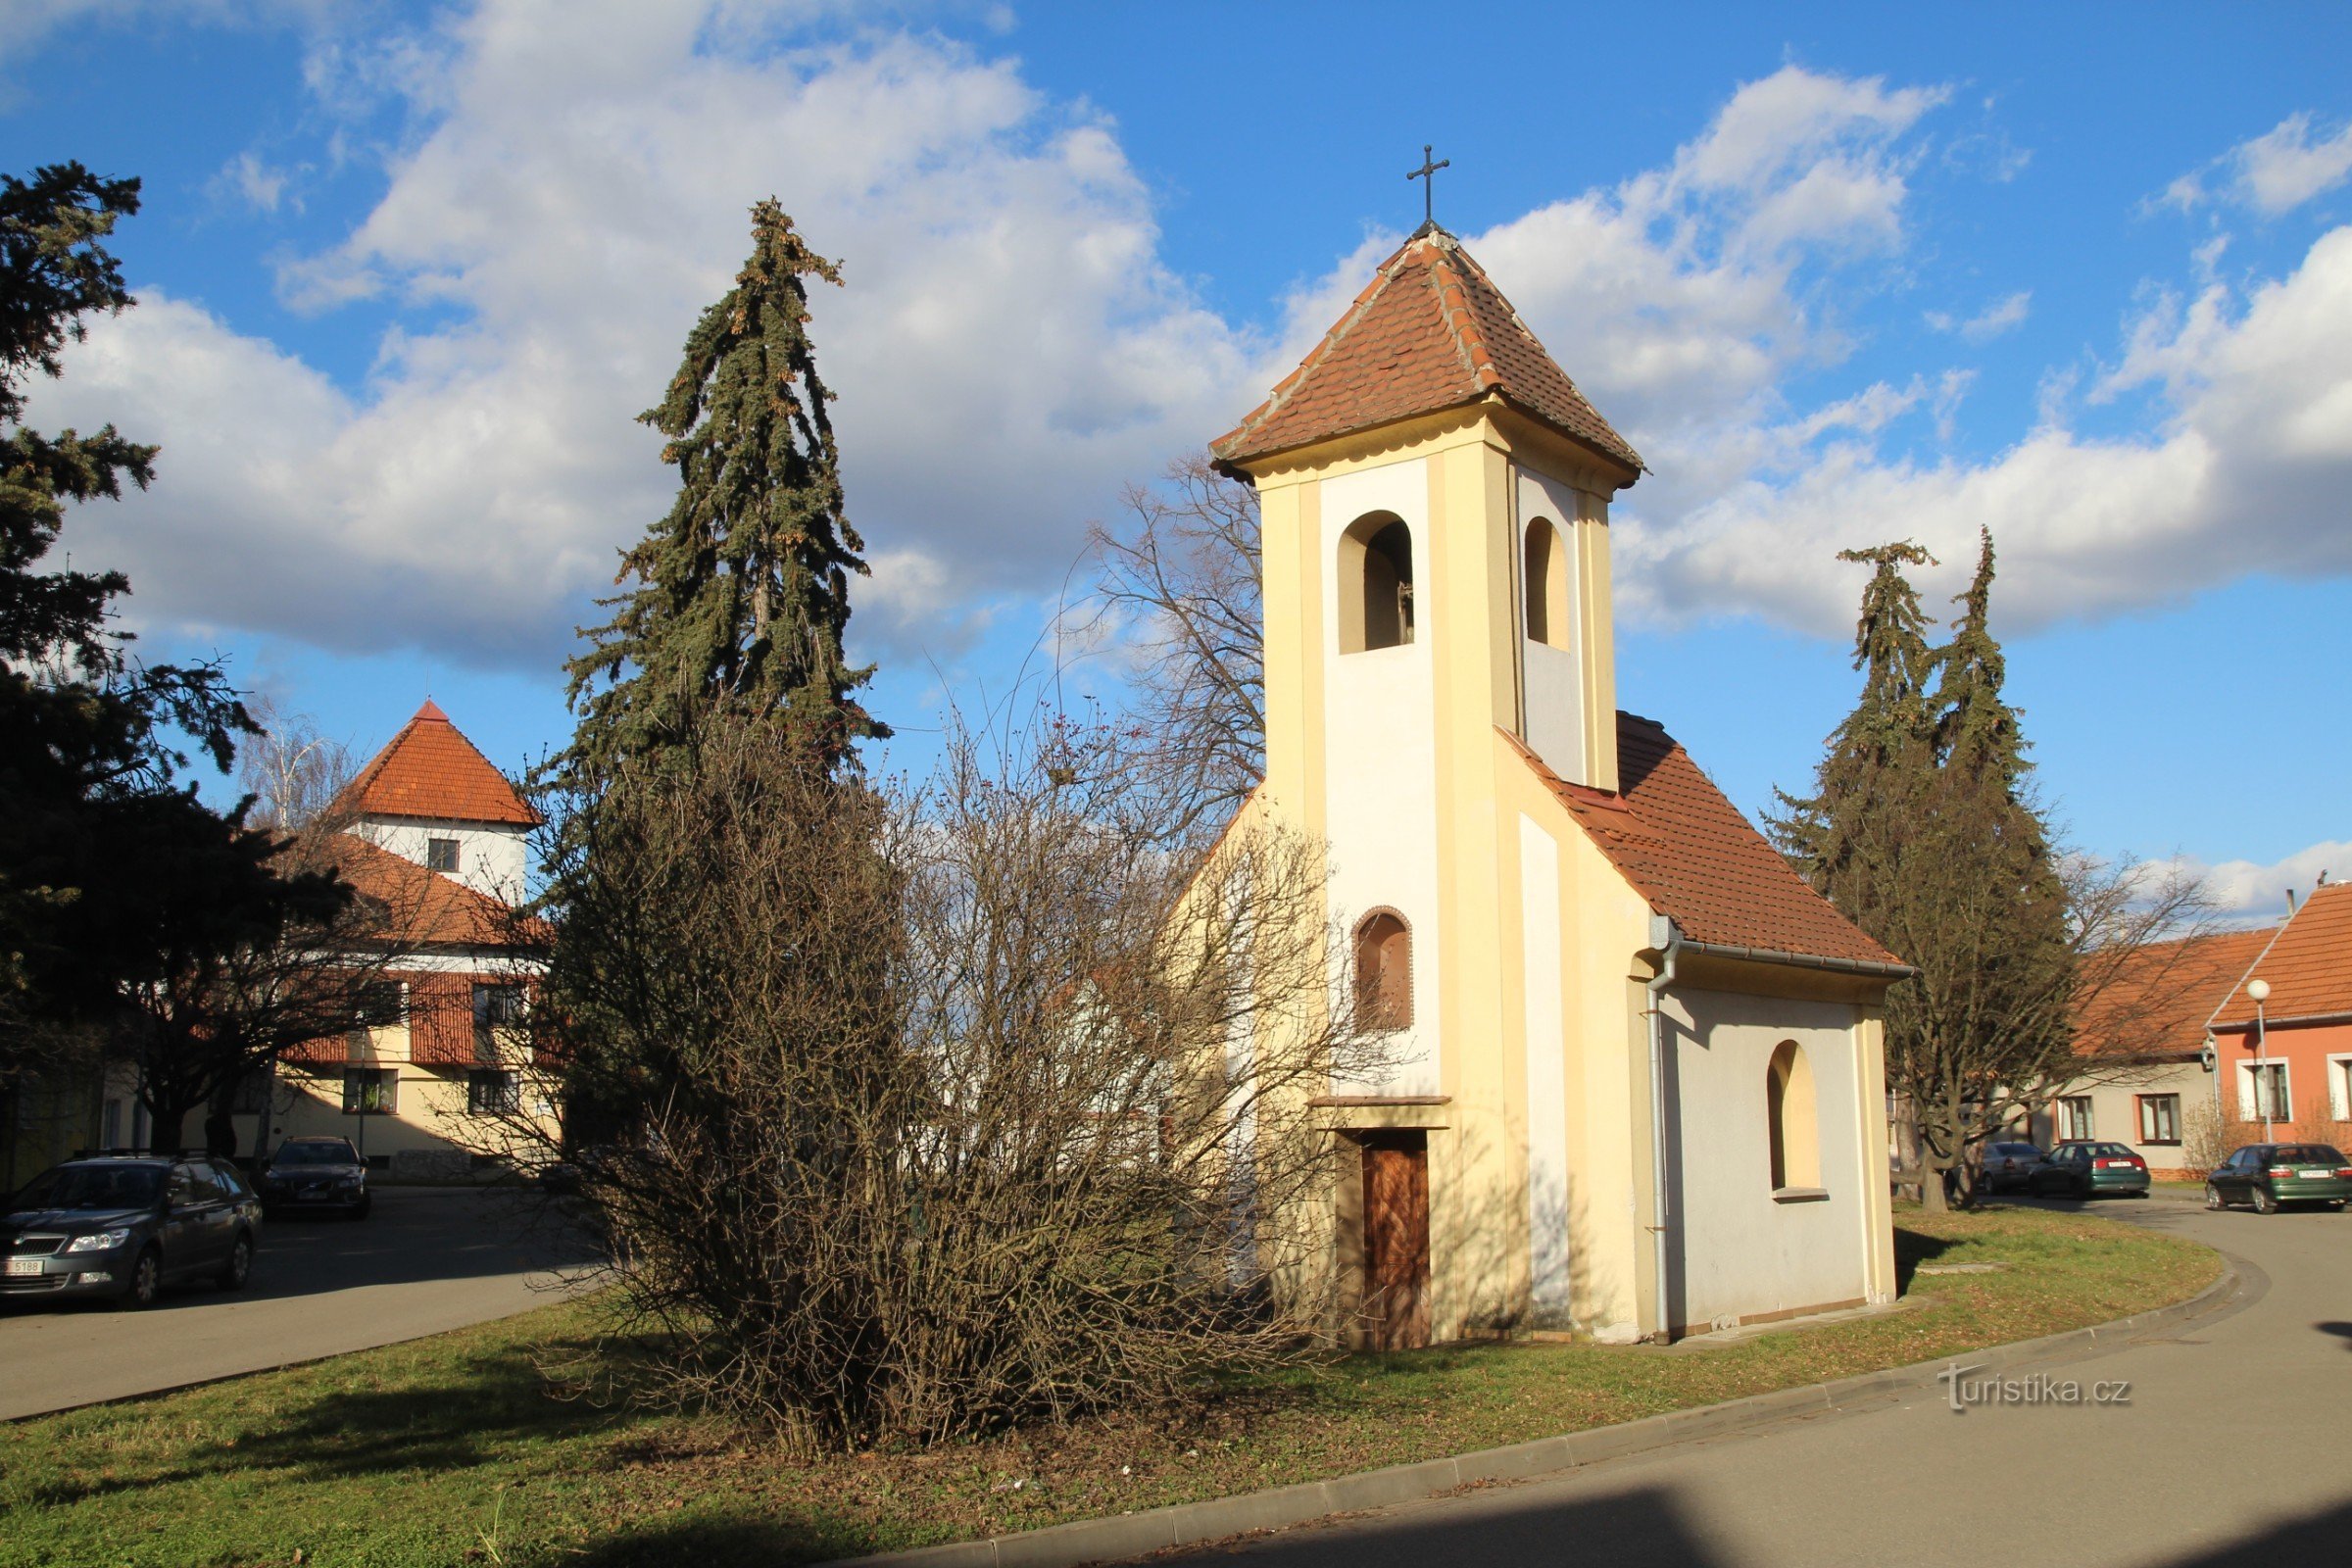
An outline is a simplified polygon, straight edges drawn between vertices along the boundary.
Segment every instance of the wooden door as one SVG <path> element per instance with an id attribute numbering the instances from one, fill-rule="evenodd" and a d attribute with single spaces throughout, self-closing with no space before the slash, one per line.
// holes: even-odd
<path id="1" fill-rule="evenodd" d="M 1426 1132 L 1368 1134 L 1363 1148 L 1363 1209 L 1365 1272 L 1363 1313 L 1368 1345 L 1383 1349 L 1419 1348 L 1428 1345 L 1429 1196 Z"/>

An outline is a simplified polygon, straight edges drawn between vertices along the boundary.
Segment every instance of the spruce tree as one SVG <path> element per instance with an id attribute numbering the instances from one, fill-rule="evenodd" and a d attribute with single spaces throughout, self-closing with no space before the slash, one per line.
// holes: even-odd
<path id="1" fill-rule="evenodd" d="M 1987 780 L 2014 799 L 2030 771 L 2017 711 L 2008 706 L 2003 695 L 2006 672 L 2005 656 L 1990 632 L 1987 617 L 1994 567 L 1994 548 L 1988 529 L 1981 531 L 1980 561 L 1970 586 L 1953 601 L 1963 609 L 1950 641 L 1936 654 L 1936 748 L 1942 764 Z"/>
<path id="2" fill-rule="evenodd" d="M 1988 623 L 1994 554 L 1987 533 L 1949 643 L 1930 648 L 1925 614 L 1901 568 L 1931 563 L 1925 552 L 1908 543 L 1841 554 L 1877 568 L 1864 593 L 1854 662 L 1866 674 L 1857 707 L 1832 737 L 1811 798 L 1790 801 L 1774 829 L 1796 867 L 1846 915 L 1919 971 L 1888 994 L 1886 1023 L 1886 1079 L 1919 1140 L 1923 1202 L 1941 1208 L 1947 1174 L 1967 1167 L 1969 1152 L 2068 1070 L 2077 933 L 2045 825 L 2029 790 L 2022 730 L 2002 692 L 2006 661 Z"/>
<path id="3" fill-rule="evenodd" d="M 845 516 L 837 449 L 809 336 L 808 277 L 839 284 L 837 267 L 808 248 L 772 197 L 752 209 L 753 249 L 732 289 L 701 315 L 662 403 L 639 416 L 668 438 L 662 458 L 678 468 L 679 489 L 672 507 L 624 557 L 615 582 L 636 586 L 603 603 L 615 612 L 566 667 L 577 723 L 571 747 L 555 763 L 558 776 L 578 785 L 610 777 L 621 762 L 675 748 L 706 704 L 773 724 L 795 750 L 839 764 L 856 739 L 888 735 L 851 696 L 871 674 L 847 665 L 848 577 L 866 572 L 861 541 Z"/>
<path id="4" fill-rule="evenodd" d="M 1863 590 L 1852 665 L 1864 675 L 1857 706 L 1830 736 L 1811 796 L 1799 798 L 1777 792 L 1783 811 L 1767 823 L 1784 852 L 1810 882 L 1839 902 L 1869 903 L 1868 879 L 1846 890 L 1845 900 L 1834 891 L 1855 876 L 1857 850 L 1873 813 L 1883 815 L 1894 799 L 1915 795 L 1933 772 L 1934 722 L 1927 696 L 1936 658 L 1925 635 L 1929 622 L 1903 568 L 1936 563 L 1923 547 L 1904 541 L 1839 553 L 1838 561 L 1871 564 L 1874 572 Z"/>

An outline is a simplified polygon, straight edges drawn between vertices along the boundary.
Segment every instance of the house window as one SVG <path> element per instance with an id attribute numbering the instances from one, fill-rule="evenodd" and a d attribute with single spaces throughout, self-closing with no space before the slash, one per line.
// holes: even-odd
<path id="1" fill-rule="evenodd" d="M 474 1070 L 468 1074 L 468 1112 L 475 1115 L 489 1115 L 509 1113 L 518 1108 L 520 1102 L 518 1074 L 510 1071 L 490 1070 Z"/>
<path id="2" fill-rule="evenodd" d="M 2337 1121 L 2352 1120 L 2352 1056 L 2340 1055 L 2328 1058 L 2328 1075 L 2330 1119 Z"/>
<path id="3" fill-rule="evenodd" d="M 2240 1063 L 2239 1098 L 2241 1117 L 2246 1120 L 2290 1120 L 2292 1116 L 2288 1063 L 2281 1061 Z"/>
<path id="4" fill-rule="evenodd" d="M 1380 909 L 1369 914 L 1357 925 L 1354 941 L 1354 999 L 1357 1027 L 1379 1033 L 1409 1028 L 1413 1020 L 1410 929 L 1395 910 Z"/>
<path id="5" fill-rule="evenodd" d="M 1816 1096 L 1808 1058 L 1794 1041 L 1785 1041 L 1774 1050 L 1767 1066 L 1766 1103 L 1770 1184 L 1774 1191 L 1814 1190 L 1821 1186 Z"/>
<path id="6" fill-rule="evenodd" d="M 1558 648 L 1569 647 L 1570 617 L 1567 600 L 1567 556 L 1559 529 L 1548 518 L 1537 517 L 1527 524 L 1524 548 L 1526 638 L 1530 641 Z"/>
<path id="7" fill-rule="evenodd" d="M 1341 651 L 1361 652 L 1411 644 L 1414 640 L 1413 565 L 1411 533 L 1405 522 L 1384 512 L 1358 519 L 1342 538 L 1340 556 Z"/>
<path id="8" fill-rule="evenodd" d="M 434 837 L 426 840 L 426 863 L 428 868 L 434 871 L 455 874 L 459 871 L 460 840 Z"/>
<path id="9" fill-rule="evenodd" d="M 397 1070 L 388 1068 L 347 1068 L 343 1075 L 343 1113 L 348 1114 L 390 1114 L 396 1109 Z"/>
<path id="10" fill-rule="evenodd" d="M 383 1027 L 408 1023 L 408 982 L 396 980 L 376 980 L 364 985 L 359 1000 L 361 1011 L 366 1027 Z"/>
<path id="11" fill-rule="evenodd" d="M 2086 1096 L 2060 1097 L 2055 1102 L 2055 1120 L 2058 1141 L 2076 1141 L 2088 1140 L 2094 1138 L 2092 1098 Z"/>
<path id="12" fill-rule="evenodd" d="M 2139 1142 L 2150 1145 L 2177 1145 L 2180 1142 L 2180 1096 L 2176 1094 L 2138 1095 Z"/>

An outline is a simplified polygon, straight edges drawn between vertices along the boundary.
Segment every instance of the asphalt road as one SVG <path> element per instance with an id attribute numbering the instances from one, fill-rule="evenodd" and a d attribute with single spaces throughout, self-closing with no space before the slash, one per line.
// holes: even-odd
<path id="1" fill-rule="evenodd" d="M 152 1392 L 408 1339 L 505 1316 L 545 1303 L 564 1285 L 562 1270 L 590 1256 L 581 1247 L 531 1223 L 532 1214 L 505 1198 L 461 1190 L 378 1188 L 369 1218 L 356 1222 L 320 1215 L 289 1216 L 265 1223 L 248 1288 L 232 1295 L 208 1284 L 178 1286 L 146 1311 L 110 1311 L 101 1303 L 0 1304 L 0 1420 Z"/>
<path id="2" fill-rule="evenodd" d="M 1561 1478 L 1353 1517 L 1202 1553 L 1248 1557 L 1255 1568 L 1379 1568 L 1435 1563 L 1683 1568 L 1868 1568 L 2057 1562 L 2072 1568 L 2287 1568 L 2352 1562 L 2352 1215 L 2317 1212 L 2207 1214 L 2189 1203 L 2106 1200 L 2096 1209 L 2211 1244 L 2233 1255 L 2253 1288 L 2251 1304 L 2100 1353 L 2034 1369 L 2082 1385 L 2129 1380 L 2129 1403 L 1984 1405 L 1955 1414 L 1940 1388 L 1906 1402 L 1800 1419 L 1764 1431 L 1594 1465 Z"/>

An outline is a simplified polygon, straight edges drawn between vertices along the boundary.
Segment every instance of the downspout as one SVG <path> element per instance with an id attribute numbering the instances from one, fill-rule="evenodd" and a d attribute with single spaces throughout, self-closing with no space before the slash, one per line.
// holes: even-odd
<path id="1" fill-rule="evenodd" d="M 1683 934 L 1670 916 L 1652 913 L 1651 946 L 1661 954 L 1657 973 L 1645 983 L 1650 1102 L 1650 1136 L 1652 1158 L 1652 1255 L 1655 1313 L 1654 1342 L 1668 1344 L 1671 1336 L 1668 1298 L 1668 1181 L 1662 1012 L 1663 992 L 1675 980 L 1677 959 L 1683 945 Z"/>

